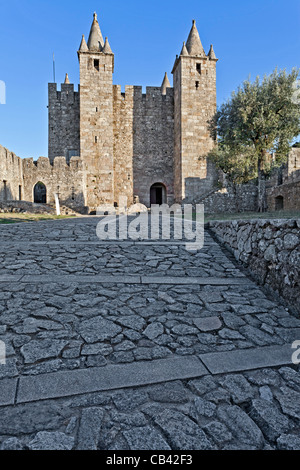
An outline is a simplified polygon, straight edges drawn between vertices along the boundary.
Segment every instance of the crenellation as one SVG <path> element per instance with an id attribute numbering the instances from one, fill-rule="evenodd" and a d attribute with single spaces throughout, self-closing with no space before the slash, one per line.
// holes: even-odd
<path id="1" fill-rule="evenodd" d="M 38 168 L 45 168 L 50 169 L 50 162 L 48 158 L 46 157 L 41 157 L 43 156 L 39 157 L 37 161 L 34 161 L 34 165 Z"/>
<path id="2" fill-rule="evenodd" d="M 23 175 L 23 171 L 22 162 L 21 158 L 16 155 L 12 152 L 5 148 L 0 145 L 0 201 L 20 200 L 22 197 Z"/>

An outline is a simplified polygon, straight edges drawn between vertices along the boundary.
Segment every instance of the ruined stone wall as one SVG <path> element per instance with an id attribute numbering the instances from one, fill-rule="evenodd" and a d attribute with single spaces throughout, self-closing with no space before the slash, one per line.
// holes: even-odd
<path id="1" fill-rule="evenodd" d="M 46 204 L 39 204 L 26 201 L 8 201 L 6 202 L 0 202 L 0 213 L 18 213 L 51 214 L 56 215 L 56 211 L 55 208 Z"/>
<path id="2" fill-rule="evenodd" d="M 248 267 L 260 284 L 267 286 L 273 292 L 283 297 L 297 313 L 300 313 L 300 219 L 295 220 L 265 220 L 210 222 L 209 227 L 215 234 L 219 240 L 225 244 L 234 254 L 235 258 L 243 263 Z"/>
<path id="3" fill-rule="evenodd" d="M 148 207 L 150 206 L 150 189 L 153 184 L 157 183 L 161 183 L 166 187 L 168 204 L 173 204 L 174 198 L 174 171 L 173 167 L 174 141 L 174 93 L 172 88 L 167 88 L 166 95 L 162 95 L 160 87 L 147 87 L 146 94 L 142 94 L 142 87 L 134 87 L 133 92 L 133 194 L 139 197 L 140 202 Z"/>
<path id="4" fill-rule="evenodd" d="M 269 211 L 274 211 L 280 208 L 284 210 L 300 210 L 300 174 L 299 176 L 299 180 L 294 182 L 284 184 L 276 187 L 270 188 L 267 191 L 267 202 Z M 278 199 L 282 199 L 282 206 L 279 204 Z"/>
<path id="5" fill-rule="evenodd" d="M 30 202 L 34 202 L 34 188 L 37 183 L 41 182 L 46 186 L 47 192 L 47 198 L 46 202 L 53 205 L 55 201 L 54 194 L 59 193 L 60 204 L 82 211 L 85 205 L 84 193 L 85 181 L 85 165 L 79 157 L 72 157 L 68 165 L 64 157 L 56 157 L 52 165 L 48 158 L 40 157 L 35 163 L 32 158 L 23 160 L 24 188 L 24 199 Z"/>
<path id="6" fill-rule="evenodd" d="M 287 167 L 286 168 L 283 174 L 283 183 L 289 183 L 300 180 L 300 148 L 292 148 L 289 154 Z"/>
<path id="7" fill-rule="evenodd" d="M 20 200 L 24 198 L 23 189 L 23 174 L 22 159 L 16 155 L 0 145 L 0 201 Z"/>
<path id="8" fill-rule="evenodd" d="M 61 84 L 61 91 L 57 91 L 57 85 L 51 82 L 48 86 L 48 123 L 49 127 L 48 132 L 49 137 L 48 148 L 48 156 L 51 162 L 58 156 L 64 156 L 68 162 L 72 156 L 80 156 L 80 137 L 79 114 L 79 92 L 74 92 L 74 84 Z"/>
<path id="9" fill-rule="evenodd" d="M 292 148 L 289 155 L 287 164 L 273 172 L 270 179 L 267 184 L 267 196 L 268 210 L 274 211 L 278 209 L 289 210 L 300 210 L 300 148 Z"/>
<path id="10" fill-rule="evenodd" d="M 258 190 L 256 184 L 245 184 L 237 187 L 237 192 L 235 195 L 231 188 L 224 188 L 220 190 L 217 190 L 200 201 L 204 205 L 205 209 L 205 213 L 210 214 L 244 212 L 257 212 L 258 194 Z"/>

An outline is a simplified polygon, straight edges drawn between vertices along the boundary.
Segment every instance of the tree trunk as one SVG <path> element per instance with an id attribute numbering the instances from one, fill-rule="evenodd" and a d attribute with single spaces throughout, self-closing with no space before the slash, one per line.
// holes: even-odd
<path id="1" fill-rule="evenodd" d="M 266 184 L 266 176 L 263 167 L 263 158 L 260 158 L 258 162 L 258 212 L 266 212 L 267 210 L 267 203 Z"/>
<path id="2" fill-rule="evenodd" d="M 234 197 L 235 204 L 236 210 L 236 212 L 239 213 L 240 211 L 240 207 L 239 200 L 237 192 L 237 185 L 234 181 L 232 184 L 232 186 Z"/>

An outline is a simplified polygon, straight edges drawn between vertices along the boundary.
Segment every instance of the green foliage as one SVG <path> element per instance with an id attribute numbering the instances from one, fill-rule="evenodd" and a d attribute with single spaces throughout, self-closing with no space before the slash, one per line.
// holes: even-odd
<path id="1" fill-rule="evenodd" d="M 234 185 L 247 182 L 257 176 L 258 178 L 260 210 L 266 210 L 266 194 L 264 181 L 266 176 L 273 168 L 278 167 L 287 161 L 288 154 L 294 140 L 300 133 L 300 92 L 297 88 L 297 79 L 299 75 L 299 69 L 295 68 L 290 74 L 284 70 L 280 71 L 276 69 L 270 76 L 266 76 L 261 80 L 258 76 L 252 84 L 249 79 L 241 85 L 236 92 L 232 93 L 231 99 L 222 105 L 210 124 L 211 136 L 217 139 L 217 147 L 211 152 L 210 156 L 216 164 L 227 176 L 228 181 Z"/>
<path id="2" fill-rule="evenodd" d="M 253 152 L 248 149 L 230 147 L 220 142 L 218 146 L 210 152 L 210 158 L 216 165 L 220 169 L 225 173 L 228 183 L 232 185 L 243 184 L 248 182 L 256 177 L 256 167 L 253 158 Z"/>
<path id="3" fill-rule="evenodd" d="M 286 159 L 294 138 L 300 134 L 300 106 L 295 101 L 295 84 L 299 74 L 299 69 L 294 68 L 289 75 L 285 70 L 281 71 L 276 70 L 269 76 L 265 76 L 261 81 L 259 77 L 252 83 L 248 80 L 244 82 L 232 96 L 230 100 L 222 105 L 216 115 L 214 120 L 211 124 L 211 130 L 217 137 L 219 152 L 224 155 L 220 159 L 221 164 L 227 154 L 232 162 L 236 161 L 236 167 L 245 166 L 245 175 L 253 173 L 246 168 L 252 167 L 252 162 L 266 173 L 275 166 L 280 166 Z M 245 156 L 244 160 L 238 157 L 238 151 Z M 271 159 L 271 154 L 275 154 L 275 158 Z"/>

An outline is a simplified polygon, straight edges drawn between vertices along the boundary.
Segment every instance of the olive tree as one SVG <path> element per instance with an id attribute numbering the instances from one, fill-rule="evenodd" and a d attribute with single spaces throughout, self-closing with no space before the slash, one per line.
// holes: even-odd
<path id="1" fill-rule="evenodd" d="M 284 70 L 280 71 L 276 69 L 272 74 L 261 79 L 258 76 L 252 84 L 249 79 L 243 83 L 227 102 L 220 107 L 212 123 L 212 132 L 217 138 L 217 147 L 212 151 L 211 155 L 217 166 L 226 173 L 228 178 L 237 183 L 244 183 L 256 176 L 258 180 L 258 211 L 263 212 L 267 210 L 266 195 L 266 177 L 273 167 L 281 166 L 287 159 L 289 151 L 295 138 L 300 132 L 300 94 L 297 88 L 299 69 L 294 68 L 289 74 Z"/>

